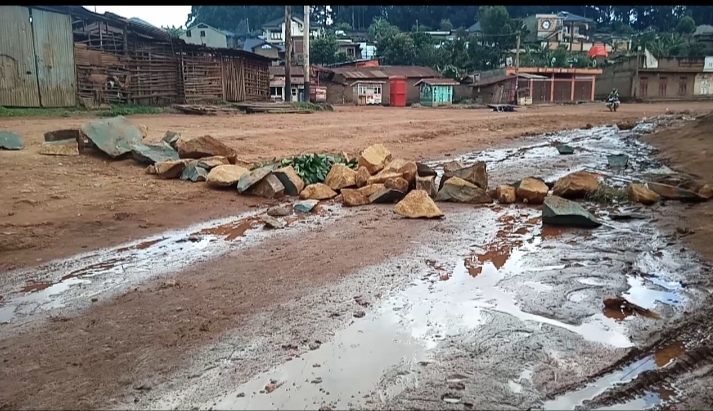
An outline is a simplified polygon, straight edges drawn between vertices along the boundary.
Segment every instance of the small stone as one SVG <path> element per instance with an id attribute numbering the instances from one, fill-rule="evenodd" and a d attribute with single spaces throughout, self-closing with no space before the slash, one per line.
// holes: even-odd
<path id="1" fill-rule="evenodd" d="M 553 195 L 559 196 L 565 198 L 572 199 L 583 198 L 588 194 L 596 192 L 599 187 L 599 183 L 596 178 L 592 174 L 585 171 L 580 171 L 568 175 L 558 180 L 553 187 Z"/>
<path id="2" fill-rule="evenodd" d="M 268 209 L 266 213 L 270 216 L 275 217 L 282 217 L 287 216 L 292 214 L 293 212 L 292 208 L 287 205 L 278 205 L 280 206 L 275 206 Z"/>
<path id="3" fill-rule="evenodd" d="M 557 145 L 556 148 L 560 155 L 569 155 L 574 154 L 574 148 L 568 145 Z"/>
<path id="4" fill-rule="evenodd" d="M 364 311 L 360 310 L 353 312 L 353 316 L 356 318 L 361 318 L 365 316 L 367 314 Z"/>
<path id="5" fill-rule="evenodd" d="M 277 177 L 273 174 L 269 174 L 264 178 L 244 193 L 269 199 L 283 197 L 284 195 L 285 188 Z"/>
<path id="6" fill-rule="evenodd" d="M 229 160 L 225 157 L 221 156 L 214 156 L 210 157 L 204 157 L 197 161 L 196 165 L 209 171 L 218 166 L 223 165 L 228 165 L 230 164 Z"/>
<path id="7" fill-rule="evenodd" d="M 192 164 L 187 166 L 182 172 L 180 178 L 181 180 L 188 181 L 197 182 L 202 181 L 206 181 L 208 173 L 205 169 Z"/>
<path id="8" fill-rule="evenodd" d="M 164 142 L 175 149 L 176 149 L 176 143 L 181 137 L 180 133 L 171 131 L 167 131 L 162 139 L 162 142 Z"/>
<path id="9" fill-rule="evenodd" d="M 709 199 L 713 197 L 713 187 L 707 184 L 705 184 L 698 190 L 698 194 L 702 197 L 706 199 Z"/>
<path id="10" fill-rule="evenodd" d="M 76 140 L 57 140 L 59 141 L 45 142 L 40 150 L 39 154 L 45 155 L 62 156 L 79 156 L 79 146 Z"/>
<path id="11" fill-rule="evenodd" d="M 577 203 L 557 196 L 550 196 L 545 198 L 542 213 L 542 225 L 548 225 L 567 226 L 587 228 L 595 228 L 600 226 L 601 224 L 597 219 Z"/>
<path id="12" fill-rule="evenodd" d="M 430 167 L 422 163 L 416 163 L 417 167 L 417 174 L 420 178 L 421 177 L 437 176 L 437 172 Z"/>
<path id="13" fill-rule="evenodd" d="M 496 191 L 495 195 L 498 202 L 504 204 L 508 204 L 515 203 L 517 199 L 516 193 L 516 189 L 514 187 L 507 185 L 500 185 L 496 187 Z"/>
<path id="14" fill-rule="evenodd" d="M 229 164 L 222 164 L 224 165 L 219 165 L 211 169 L 206 178 L 206 184 L 211 187 L 228 187 L 236 185 L 242 177 L 251 173 L 245 168 L 240 166 Z"/>
<path id="15" fill-rule="evenodd" d="M 550 188 L 542 181 L 534 178 L 529 177 L 522 180 L 516 190 L 517 197 L 523 200 L 527 200 L 528 203 L 533 204 L 542 204 Z"/>
<path id="16" fill-rule="evenodd" d="M 391 160 L 391 154 L 382 144 L 375 144 L 365 149 L 361 154 L 358 161 L 358 167 L 366 167 L 370 174 L 373 175 L 382 170 Z"/>
<path id="17" fill-rule="evenodd" d="M 169 144 L 162 143 L 155 145 L 148 145 L 141 143 L 132 145 L 132 154 L 135 160 L 141 163 L 148 164 L 153 164 L 157 162 L 168 161 L 175 161 L 179 159 L 178 153 Z"/>
<path id="18" fill-rule="evenodd" d="M 339 190 L 343 188 L 351 187 L 356 185 L 357 171 L 353 170 L 348 167 L 341 164 L 333 164 L 323 183 L 333 190 Z"/>
<path id="19" fill-rule="evenodd" d="M 380 191 L 385 189 L 385 185 L 383 184 L 369 184 L 369 185 L 360 188 L 357 190 L 365 196 L 368 197 Z"/>
<path id="20" fill-rule="evenodd" d="M 627 188 L 627 192 L 630 201 L 640 203 L 646 205 L 652 205 L 656 203 L 659 199 L 659 195 L 645 187 L 644 185 L 635 183 L 631 183 Z"/>
<path id="21" fill-rule="evenodd" d="M 409 183 L 406 179 L 398 177 L 399 178 L 393 178 L 386 180 L 385 184 L 385 188 L 397 190 L 403 192 L 407 192 L 409 187 Z"/>
<path id="22" fill-rule="evenodd" d="M 245 393 L 243 392 L 241 392 L 236 395 L 237 398 L 241 398 L 245 397 Z"/>
<path id="23" fill-rule="evenodd" d="M 613 168 L 624 168 L 627 166 L 629 159 L 628 155 L 624 154 L 619 154 L 615 155 L 608 155 L 607 157 L 608 165 Z"/>
<path id="24" fill-rule="evenodd" d="M 285 188 L 285 194 L 291 196 L 298 196 L 300 192 L 304 189 L 305 185 L 304 181 L 301 179 L 292 166 L 287 166 L 276 170 L 272 172 L 280 181 Z"/>
<path id="25" fill-rule="evenodd" d="M 284 228 L 285 224 L 284 222 L 278 219 L 267 214 L 260 215 L 260 219 L 264 222 L 266 227 L 275 229 L 279 229 Z"/>
<path id="26" fill-rule="evenodd" d="M 428 193 L 431 198 L 435 198 L 437 195 L 437 186 L 435 182 L 435 175 L 421 176 L 420 175 L 416 177 L 416 181 L 415 190 L 422 190 Z"/>
<path id="27" fill-rule="evenodd" d="M 241 193 L 245 192 L 253 186 L 259 182 L 272 172 L 271 166 L 265 166 L 254 170 L 244 175 L 238 180 L 237 187 L 238 192 Z"/>
<path id="28" fill-rule="evenodd" d="M 320 344 L 316 342 L 310 342 L 308 346 L 310 350 L 316 350 L 320 348 Z"/>
<path id="29" fill-rule="evenodd" d="M 650 182 L 648 184 L 648 188 L 653 191 L 661 197 L 666 199 L 677 200 L 684 202 L 701 202 L 707 200 L 697 193 L 686 189 L 665 184 Z"/>
<path id="30" fill-rule="evenodd" d="M 139 127 L 140 132 L 143 140 L 144 139 L 148 136 L 148 128 L 146 125 L 141 124 L 137 126 Z"/>
<path id="31" fill-rule="evenodd" d="M 413 190 L 397 204 L 394 209 L 395 212 L 400 215 L 409 218 L 439 218 L 443 216 L 443 214 L 425 190 Z"/>
<path id="32" fill-rule="evenodd" d="M 305 199 L 318 200 L 324 200 L 333 198 L 337 196 L 336 192 L 326 185 L 321 183 L 317 183 L 306 186 L 302 192 L 300 192 L 300 199 L 307 200 Z"/>
<path id="33" fill-rule="evenodd" d="M 464 203 L 490 203 L 494 200 L 487 195 L 486 191 L 472 183 L 465 180 L 459 177 L 451 177 L 446 181 L 436 197 L 436 201 L 446 201 Z"/>
<path id="34" fill-rule="evenodd" d="M 294 208 L 296 212 L 305 213 L 309 212 L 316 207 L 319 202 L 319 200 L 305 200 L 294 203 Z"/>
<path id="35" fill-rule="evenodd" d="M 364 195 L 359 191 L 355 189 L 342 189 L 341 192 L 342 199 L 342 203 L 346 206 L 350 207 L 366 205 L 370 204 L 369 198 Z"/>
<path id="36" fill-rule="evenodd" d="M 356 186 L 358 187 L 362 187 L 368 185 L 368 181 L 371 176 L 367 168 L 362 166 L 357 171 L 356 182 Z"/>
<path id="37" fill-rule="evenodd" d="M 187 165 L 187 161 L 183 160 L 178 160 L 174 161 L 166 161 L 155 163 L 153 166 L 155 170 L 158 177 L 165 179 L 172 179 L 179 178 Z"/>
<path id="38" fill-rule="evenodd" d="M 212 136 L 207 135 L 196 138 L 190 139 L 179 138 L 176 142 L 175 145 L 181 159 L 187 158 L 196 159 L 215 156 L 222 156 L 227 158 L 231 164 L 235 164 L 237 160 L 237 152 Z"/>

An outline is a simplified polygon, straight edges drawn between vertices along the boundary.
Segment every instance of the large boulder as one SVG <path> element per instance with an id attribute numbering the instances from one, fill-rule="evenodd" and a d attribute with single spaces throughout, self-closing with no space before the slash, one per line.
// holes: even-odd
<path id="1" fill-rule="evenodd" d="M 416 162 L 417 168 L 417 175 L 421 177 L 436 176 L 437 176 L 437 172 L 426 164 Z"/>
<path id="2" fill-rule="evenodd" d="M 188 181 L 196 182 L 201 181 L 206 181 L 208 174 L 207 170 L 194 164 L 189 164 L 183 170 L 180 177 L 181 180 Z"/>
<path id="3" fill-rule="evenodd" d="M 436 201 L 446 201 L 464 203 L 490 203 L 493 201 L 486 191 L 472 183 L 464 180 L 459 177 L 450 177 L 443 185 L 436 197 Z"/>
<path id="4" fill-rule="evenodd" d="M 659 195 L 653 191 L 641 184 L 631 183 L 627 188 L 627 193 L 630 201 L 640 203 L 646 205 L 652 205 L 659 200 Z"/>
<path id="5" fill-rule="evenodd" d="M 337 196 L 337 193 L 328 186 L 324 184 L 320 183 L 316 183 L 306 186 L 300 193 L 299 198 L 305 200 L 324 200 L 333 198 Z"/>
<path id="6" fill-rule="evenodd" d="M 544 199 L 542 218 L 542 225 L 550 225 L 565 226 L 587 228 L 595 228 L 600 226 L 601 224 L 597 219 L 577 203 L 557 196 L 549 196 Z"/>
<path id="7" fill-rule="evenodd" d="M 305 185 L 303 180 L 301 179 L 292 166 L 287 166 L 273 171 L 273 173 L 281 182 L 285 189 L 285 194 L 292 196 L 298 196 L 300 192 L 304 189 Z"/>
<path id="8" fill-rule="evenodd" d="M 222 156 L 227 158 L 231 164 L 235 164 L 237 160 L 237 152 L 212 136 L 206 135 L 197 138 L 189 139 L 179 138 L 175 144 L 180 158 L 185 159 L 185 158 L 198 159 L 205 157 L 218 156 Z"/>
<path id="9" fill-rule="evenodd" d="M 588 194 L 596 192 L 599 187 L 599 183 L 595 176 L 585 171 L 580 171 L 568 175 L 558 180 L 553 187 L 553 195 L 571 199 L 582 198 Z"/>
<path id="10" fill-rule="evenodd" d="M 58 140 L 54 141 L 45 142 L 41 148 L 39 154 L 45 155 L 62 156 L 79 156 L 79 146 L 77 140 Z"/>
<path id="11" fill-rule="evenodd" d="M 678 200 L 682 202 L 698 202 L 707 201 L 704 197 L 695 192 L 679 187 L 659 183 L 649 182 L 648 187 L 662 198 L 674 200 Z"/>
<path id="12" fill-rule="evenodd" d="M 407 192 L 409 188 L 409 182 L 403 178 L 398 177 L 396 178 L 392 178 L 387 180 L 384 184 L 385 188 L 394 189 L 403 192 Z"/>
<path id="13" fill-rule="evenodd" d="M 531 204 L 542 204 L 550 188 L 542 181 L 534 178 L 529 177 L 520 181 L 520 182 L 516 190 L 517 197 Z"/>
<path id="14" fill-rule="evenodd" d="M 353 170 L 346 166 L 341 164 L 333 164 L 329 172 L 325 178 L 324 184 L 328 186 L 333 190 L 338 190 L 345 188 L 356 186 L 357 171 Z"/>
<path id="15" fill-rule="evenodd" d="M 213 187 L 226 187 L 235 186 L 242 177 L 250 173 L 250 171 L 243 167 L 235 165 L 228 164 L 226 165 L 220 165 L 211 169 L 206 178 L 206 185 Z"/>
<path id="16" fill-rule="evenodd" d="M 367 186 L 369 179 L 371 176 L 367 168 L 362 166 L 358 168 L 357 172 L 356 181 L 356 186 L 359 187 Z"/>
<path id="17" fill-rule="evenodd" d="M 156 163 L 152 166 L 154 172 L 151 174 L 155 174 L 159 177 L 165 179 L 172 179 L 179 178 L 186 167 L 189 161 L 183 160 L 176 160 L 174 161 L 165 161 Z"/>
<path id="18" fill-rule="evenodd" d="M 141 143 L 143 138 L 141 130 L 122 116 L 112 118 L 90 121 L 81 126 L 82 133 L 92 142 L 95 147 L 113 158 L 117 158 L 132 151 L 133 146 Z"/>
<path id="19" fill-rule="evenodd" d="M 369 184 L 369 185 L 360 188 L 357 190 L 365 196 L 368 197 L 380 191 L 385 189 L 385 185 L 383 184 Z"/>
<path id="20" fill-rule="evenodd" d="M 368 205 L 370 202 L 368 197 L 362 194 L 359 190 L 355 189 L 341 189 L 342 203 L 346 206 L 352 207 L 357 206 Z"/>
<path id="21" fill-rule="evenodd" d="M 477 162 L 469 166 L 464 166 L 458 162 L 452 162 L 444 165 L 444 174 L 441 180 L 440 187 L 442 188 L 447 180 L 453 177 L 458 177 L 475 185 L 484 190 L 488 190 L 488 180 L 487 167 L 485 162 Z"/>
<path id="22" fill-rule="evenodd" d="M 361 154 L 358 160 L 358 166 L 360 167 L 365 166 L 371 175 L 375 174 L 382 170 L 391 160 L 391 153 L 382 144 L 375 144 L 365 149 Z"/>
<path id="23" fill-rule="evenodd" d="M 169 145 L 163 142 L 156 145 L 149 145 L 141 143 L 134 144 L 132 147 L 132 154 L 135 160 L 141 163 L 148 164 L 154 164 L 158 162 L 178 160 L 179 158 L 178 152 Z"/>
<path id="24" fill-rule="evenodd" d="M 401 200 L 405 197 L 406 193 L 395 189 L 384 188 L 384 189 L 377 192 L 373 194 L 368 198 L 371 203 L 393 203 L 397 202 Z"/>
<path id="25" fill-rule="evenodd" d="M 443 216 L 443 214 L 425 190 L 413 190 L 397 204 L 394 209 L 395 212 L 400 215 L 409 218 L 439 218 Z"/>
<path id="26" fill-rule="evenodd" d="M 382 171 L 381 173 L 397 173 L 401 174 L 404 179 L 411 185 L 415 184 L 415 178 L 417 175 L 417 165 L 415 162 L 402 159 L 397 159 L 391 161 Z"/>
<path id="27" fill-rule="evenodd" d="M 517 200 L 516 189 L 509 185 L 497 185 L 495 196 L 498 202 L 502 204 L 508 204 L 515 203 Z"/>
<path id="28" fill-rule="evenodd" d="M 24 148 L 24 144 L 23 140 L 21 136 L 13 132 L 0 131 L 0 149 L 9 150 L 21 150 Z"/>
<path id="29" fill-rule="evenodd" d="M 435 175 L 430 175 L 426 176 L 417 176 L 416 181 L 415 190 L 422 190 L 427 192 L 430 197 L 435 198 L 438 192 L 436 183 L 435 182 Z"/>
<path id="30" fill-rule="evenodd" d="M 269 174 L 251 187 L 244 193 L 251 195 L 257 196 L 270 199 L 282 197 L 284 195 L 285 187 L 274 174 Z"/>
<path id="31" fill-rule="evenodd" d="M 239 193 L 245 192 L 253 186 L 259 182 L 268 175 L 272 173 L 272 167 L 266 166 L 254 170 L 246 174 L 241 177 L 237 184 L 237 189 Z"/>

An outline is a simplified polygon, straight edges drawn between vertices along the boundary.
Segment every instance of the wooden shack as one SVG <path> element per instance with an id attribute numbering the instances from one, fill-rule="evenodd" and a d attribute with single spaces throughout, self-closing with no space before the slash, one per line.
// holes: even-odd
<path id="1" fill-rule="evenodd" d="M 444 78 L 434 78 L 432 79 L 424 79 L 414 84 L 414 87 L 419 87 L 420 99 L 420 105 L 428 107 L 435 107 L 447 105 L 451 105 L 453 100 L 453 94 L 454 86 L 461 84 L 455 80 Z"/>

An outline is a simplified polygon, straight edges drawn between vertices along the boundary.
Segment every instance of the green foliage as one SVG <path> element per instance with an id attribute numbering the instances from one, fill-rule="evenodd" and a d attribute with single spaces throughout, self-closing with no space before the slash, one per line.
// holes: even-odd
<path id="1" fill-rule="evenodd" d="M 676 32 L 683 35 L 687 34 L 691 34 L 695 32 L 696 28 L 696 24 L 692 17 L 688 16 L 684 16 L 678 23 L 675 28 Z"/>
<path id="2" fill-rule="evenodd" d="M 335 25 L 334 24 L 334 29 L 336 30 L 340 30 L 346 32 L 353 30 L 352 29 L 352 25 L 346 22 L 342 22 Z"/>
<path id="3" fill-rule="evenodd" d="M 624 189 L 603 184 L 600 184 L 598 188 L 595 192 L 587 194 L 586 199 L 593 202 L 601 204 L 616 204 L 627 203 L 629 200 L 628 192 Z"/>
<path id="4" fill-rule="evenodd" d="M 179 37 L 184 33 L 184 29 L 183 28 L 179 26 L 180 27 L 170 26 L 172 27 L 165 26 L 167 27 L 161 27 L 172 37 L 178 38 Z"/>
<path id="5" fill-rule="evenodd" d="M 330 35 L 321 36 L 313 40 L 310 44 L 310 60 L 314 63 L 321 65 L 331 64 L 338 62 L 339 45 L 336 36 L 330 34 Z"/>
<path id="6" fill-rule="evenodd" d="M 449 19 L 441 19 L 439 26 L 439 30 L 444 31 L 452 31 L 453 29 L 453 25 Z"/>
<path id="7" fill-rule="evenodd" d="M 353 159 L 347 162 L 343 155 L 339 155 L 335 156 L 318 154 L 305 154 L 303 155 L 283 159 L 279 163 L 280 167 L 292 166 L 297 174 L 302 178 L 306 185 L 323 182 L 331 168 L 335 164 L 341 164 L 353 169 L 357 167 L 357 160 Z"/>
<path id="8" fill-rule="evenodd" d="M 65 108 L 16 108 L 0 107 L 0 117 L 31 117 L 40 116 L 63 117 L 68 117 L 76 115 L 94 115 L 104 117 L 125 116 L 139 114 L 158 114 L 163 113 L 163 109 L 158 107 L 137 105 L 118 105 L 105 109 L 90 111 L 79 107 Z"/>
<path id="9" fill-rule="evenodd" d="M 99 110 L 95 112 L 98 116 L 105 117 L 123 116 L 143 114 L 159 114 L 163 113 L 163 109 L 158 107 L 153 106 L 135 105 L 116 105 L 106 109 Z"/>

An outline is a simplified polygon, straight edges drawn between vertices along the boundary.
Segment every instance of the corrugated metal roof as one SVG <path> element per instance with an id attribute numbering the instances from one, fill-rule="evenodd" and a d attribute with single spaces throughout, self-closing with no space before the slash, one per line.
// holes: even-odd
<path id="1" fill-rule="evenodd" d="M 461 84 L 459 82 L 452 79 L 446 78 L 428 78 L 419 81 L 414 84 L 414 86 L 417 86 L 423 83 L 431 85 L 457 85 Z"/>
<path id="2" fill-rule="evenodd" d="M 444 78 L 441 74 L 428 67 L 412 66 L 382 66 L 378 67 L 349 67 L 333 68 L 329 70 L 335 73 L 341 75 L 346 79 L 376 79 L 387 78 L 393 76 L 401 76 L 409 78 Z"/>
<path id="3" fill-rule="evenodd" d="M 526 73 L 517 73 L 516 75 L 519 77 L 529 79 L 547 79 L 547 77 L 545 76 L 532 74 Z"/>
<path id="4" fill-rule="evenodd" d="M 269 66 L 269 72 L 271 76 L 285 76 L 285 66 Z M 297 66 L 292 66 L 290 72 L 291 77 L 294 76 L 304 76 L 304 72 L 303 67 Z"/>

